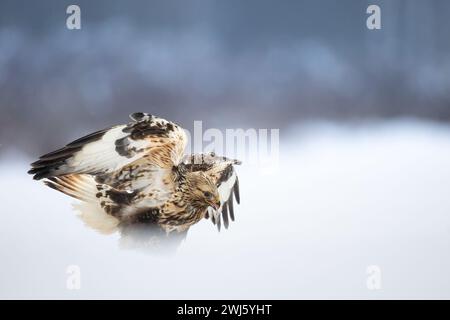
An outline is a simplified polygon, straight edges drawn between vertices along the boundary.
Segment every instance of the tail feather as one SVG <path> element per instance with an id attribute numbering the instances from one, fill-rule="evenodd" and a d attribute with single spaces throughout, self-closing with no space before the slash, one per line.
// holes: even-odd
<path id="1" fill-rule="evenodd" d="M 116 217 L 120 216 L 127 211 L 122 211 L 131 205 L 136 192 L 130 192 L 116 189 L 106 184 L 98 184 L 93 176 L 86 174 L 72 174 L 58 177 L 50 177 L 43 181 L 47 186 L 79 200 L 93 204 L 98 204 L 106 213 Z"/>

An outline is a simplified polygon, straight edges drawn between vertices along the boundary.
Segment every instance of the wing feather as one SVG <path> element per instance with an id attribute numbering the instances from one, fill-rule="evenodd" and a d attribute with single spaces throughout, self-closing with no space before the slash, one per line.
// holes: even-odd
<path id="1" fill-rule="evenodd" d="M 130 116 L 132 120 L 129 124 L 116 126 L 95 132 L 78 139 L 57 150 L 41 156 L 39 160 L 31 164 L 32 168 L 28 171 L 37 180 L 54 176 L 60 176 L 70 174 L 81 174 L 102 175 L 109 174 L 140 159 L 145 158 L 148 164 L 164 168 L 170 168 L 180 162 L 187 140 L 184 130 L 177 125 L 164 119 L 143 113 L 135 113 Z"/>

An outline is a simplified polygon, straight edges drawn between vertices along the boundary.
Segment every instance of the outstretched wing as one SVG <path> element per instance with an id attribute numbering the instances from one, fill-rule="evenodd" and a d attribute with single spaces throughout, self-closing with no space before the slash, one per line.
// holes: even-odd
<path id="1" fill-rule="evenodd" d="M 240 161 L 219 156 L 217 156 L 213 153 L 208 154 L 198 154 L 185 156 L 183 160 L 187 170 L 194 171 L 204 171 L 214 182 L 218 189 L 221 201 L 221 206 L 217 211 L 211 208 L 208 209 L 208 214 L 211 218 L 211 221 L 216 224 L 220 232 L 222 221 L 222 218 L 225 228 L 228 228 L 230 218 L 233 222 L 235 218 L 233 196 L 237 203 L 240 204 L 239 181 L 233 165 L 241 165 Z"/>
<path id="2" fill-rule="evenodd" d="M 134 113 L 129 116 L 133 120 L 125 125 L 121 125 L 98 131 L 76 140 L 62 148 L 42 156 L 39 160 L 31 164 L 32 168 L 28 173 L 33 174 L 35 180 L 70 174 L 87 174 L 103 176 L 110 174 L 138 160 L 145 161 L 148 166 L 154 166 L 160 168 L 170 168 L 181 161 L 187 141 L 186 135 L 183 129 L 177 125 L 164 119 L 143 113 Z"/>

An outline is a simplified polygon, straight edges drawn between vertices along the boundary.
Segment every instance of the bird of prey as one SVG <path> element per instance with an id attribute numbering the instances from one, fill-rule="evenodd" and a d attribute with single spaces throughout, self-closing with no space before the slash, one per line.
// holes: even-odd
<path id="1" fill-rule="evenodd" d="M 161 227 L 166 233 L 187 231 L 189 227 L 203 219 L 210 217 L 219 230 L 222 222 L 228 229 L 229 219 L 234 220 L 233 196 L 240 203 L 238 178 L 234 168 L 240 161 L 216 155 L 213 153 L 184 155 L 187 138 L 184 130 L 177 124 L 149 114 L 138 112 L 130 115 L 132 121 L 127 124 L 115 126 L 89 134 L 68 144 L 62 148 L 44 155 L 32 164 L 28 173 L 33 175 L 36 180 L 44 179 L 46 185 L 79 200 L 98 205 L 108 214 L 116 218 L 122 223 L 148 223 Z"/>

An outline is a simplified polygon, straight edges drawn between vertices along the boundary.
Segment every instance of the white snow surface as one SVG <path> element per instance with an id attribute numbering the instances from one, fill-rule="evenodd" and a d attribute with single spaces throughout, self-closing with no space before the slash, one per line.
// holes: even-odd
<path id="1" fill-rule="evenodd" d="M 235 205 L 236 221 L 219 233 L 210 221 L 205 220 L 191 228 L 187 237 L 175 251 L 153 250 L 151 246 L 116 232 L 106 235 L 84 225 L 72 207 L 74 200 L 35 181 L 26 173 L 30 159 L 18 156 L 3 157 L 0 166 L 1 211 L 0 220 L 0 298 L 46 298 L 77 299 L 81 298 L 210 299 L 358 298 L 362 299 L 423 298 L 450 298 L 450 127 L 432 123 L 404 120 L 354 126 L 325 123 L 316 123 L 282 132 L 279 169 L 265 174 L 256 166 L 241 165 L 238 169 L 241 193 L 241 205 Z M 68 290 L 66 268 L 71 265 L 80 266 L 81 286 L 79 290 Z M 373 265 L 380 267 L 380 290 L 368 290 L 366 268 Z"/>

